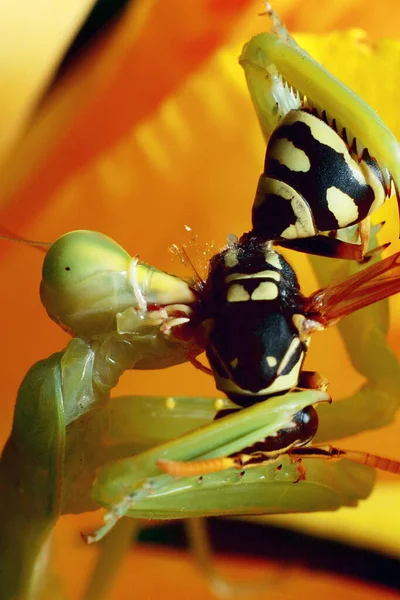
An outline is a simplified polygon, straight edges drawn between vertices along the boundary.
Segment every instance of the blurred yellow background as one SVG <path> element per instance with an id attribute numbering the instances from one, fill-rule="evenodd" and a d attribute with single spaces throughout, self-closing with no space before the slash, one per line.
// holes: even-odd
<path id="1" fill-rule="evenodd" d="M 240 234 L 250 228 L 250 208 L 264 156 L 264 144 L 237 59 L 243 42 L 269 26 L 261 3 L 248 0 L 139 1 L 128 3 L 122 18 L 98 37 L 55 85 L 50 85 L 58 64 L 94 2 L 71 0 L 62 8 L 49 0 L 17 0 L 1 10 L 0 61 L 1 78 L 0 111 L 0 225 L 30 239 L 51 241 L 67 230 L 86 228 L 106 232 L 139 258 L 169 271 L 183 274 L 183 267 L 168 252 L 168 245 L 185 241 L 184 225 L 190 225 L 203 243 L 214 240 L 217 247 L 223 244 L 228 233 Z M 300 32 L 299 41 L 317 58 L 367 99 L 400 137 L 400 121 L 397 98 L 400 57 L 400 24 L 397 0 L 386 0 L 368 5 L 360 0 L 278 0 L 272 4 L 292 32 Z M 42 254 L 27 247 L 1 241 L 1 327 L 2 418 L 0 424 L 0 445 L 5 441 L 11 427 L 13 406 L 19 384 L 30 365 L 64 346 L 68 338 L 47 317 L 38 299 Z M 346 530 L 355 543 L 375 544 L 377 525 L 383 549 L 399 557 L 400 545 L 393 541 L 400 532 L 399 502 L 400 487 L 393 477 L 382 477 L 379 491 L 362 509 L 306 518 L 324 529 Z M 120 382 L 118 393 L 216 395 L 212 379 L 187 364 L 155 374 L 131 372 Z M 330 378 L 333 398 L 348 395 L 363 381 L 350 365 L 337 331 L 329 331 L 315 339 L 306 364 Z M 144 553 L 132 563 L 113 598 L 133 598 L 133 586 L 146 585 L 145 569 L 160 569 L 159 581 L 171 581 L 162 596 L 185 597 L 184 572 L 193 583 L 196 576 L 186 559 L 179 555 L 179 572 L 169 579 L 178 567 L 172 556 Z M 60 566 L 65 575 L 71 569 L 83 577 L 97 550 L 84 547 L 78 536 L 79 529 L 98 522 L 94 515 L 62 520 L 58 529 Z M 385 430 L 365 433 L 345 444 L 400 459 L 400 418 Z M 313 291 L 317 285 L 305 257 L 290 255 L 306 293 Z M 393 200 L 386 210 L 387 223 L 382 238 L 396 240 L 399 225 Z M 337 582 L 327 576 L 318 578 L 311 595 L 335 596 Z M 399 303 L 395 300 L 390 342 L 400 357 L 400 322 L 397 316 Z M 368 587 L 356 590 L 349 584 L 348 597 L 370 598 Z M 296 597 L 301 597 L 305 574 L 295 573 Z M 361 32 L 330 34 L 353 27 L 366 30 L 366 38 Z M 81 583 L 68 582 L 73 599 Z M 375 521 L 384 501 L 389 509 Z M 208 597 L 199 582 L 199 597 Z M 150 597 L 138 589 L 136 597 Z M 379 41 L 384 37 L 395 38 L 393 42 Z"/>

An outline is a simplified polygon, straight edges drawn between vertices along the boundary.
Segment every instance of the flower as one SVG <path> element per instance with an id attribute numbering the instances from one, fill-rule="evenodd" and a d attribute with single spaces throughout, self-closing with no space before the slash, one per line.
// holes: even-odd
<path id="1" fill-rule="evenodd" d="M 65 231 L 77 228 L 98 229 L 112 236 L 133 253 L 165 270 L 183 273 L 181 265 L 171 262 L 167 249 L 171 243 L 184 241 L 184 225 L 191 225 L 201 240 L 222 244 L 229 232 L 241 233 L 250 226 L 250 208 L 263 159 L 264 145 L 237 60 L 242 42 L 268 25 L 256 14 L 261 11 L 259 4 L 248 0 L 200 0 L 191 4 L 173 0 L 155 5 L 145 1 L 129 4 L 113 26 L 93 41 L 43 97 L 39 86 L 47 86 L 62 54 L 93 3 L 82 2 L 51 10 L 49 1 L 34 28 L 26 17 L 31 32 L 37 36 L 35 45 L 22 44 L 21 23 L 11 9 L 2 26 L 15 36 L 2 36 L 10 57 L 18 57 L 9 37 L 16 37 L 18 51 L 29 67 L 13 84 L 5 85 L 9 100 L 4 110 L 0 156 L 2 172 L 0 224 L 33 239 L 52 240 Z M 319 2 L 302 3 L 293 1 L 275 4 L 291 31 L 301 30 L 313 33 L 298 37 L 308 50 L 359 92 L 379 111 L 399 136 L 400 132 L 396 99 L 399 50 L 398 42 L 380 41 L 373 50 L 361 32 L 314 36 L 338 28 L 354 26 L 366 28 L 376 41 L 383 33 L 399 34 L 394 0 L 367 9 L 359 0 L 345 3 L 331 1 L 321 12 Z M 4 416 L 0 428 L 1 439 L 7 439 L 17 386 L 30 364 L 64 346 L 67 337 L 50 322 L 32 292 L 37 289 L 40 278 L 41 256 L 28 248 L 4 243 L 1 278 L 4 283 L 1 315 Z M 119 393 L 178 394 L 216 394 L 213 381 L 187 364 L 150 377 L 145 373 L 131 372 L 120 384 Z M 347 361 L 338 333 L 333 330 L 314 342 L 308 361 L 331 379 L 333 397 L 355 390 L 362 380 Z M 360 436 L 351 445 L 389 455 L 395 454 L 398 426 Z M 60 562 L 66 564 L 66 549 L 74 547 L 69 568 L 86 570 L 94 551 L 77 545 L 64 520 L 58 528 L 64 542 Z M 303 256 L 293 258 L 307 292 L 317 285 Z M 395 239 L 396 233 L 392 218 L 383 235 Z M 398 324 L 395 320 L 390 336 L 395 344 L 398 340 Z M 393 520 L 382 527 L 390 533 L 394 526 Z M 1 65 L 6 73 L 10 58 Z"/>

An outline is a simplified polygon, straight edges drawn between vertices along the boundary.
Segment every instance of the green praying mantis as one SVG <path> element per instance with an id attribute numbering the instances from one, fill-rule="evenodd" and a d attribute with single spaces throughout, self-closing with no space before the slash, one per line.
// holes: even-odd
<path id="1" fill-rule="evenodd" d="M 0 587 L 6 600 L 20 600 L 52 597 L 47 574 L 50 533 L 60 515 L 106 508 L 105 524 L 97 533 L 86 536 L 88 541 L 96 541 L 109 532 L 121 517 L 161 519 L 334 510 L 342 506 L 354 506 L 371 492 L 375 472 L 366 466 L 345 460 L 334 462 L 305 457 L 306 479 L 299 480 L 299 464 L 290 453 L 282 452 L 273 461 L 246 468 L 231 468 L 175 477 L 163 471 L 163 463 L 207 461 L 238 454 L 244 449 L 291 426 L 293 416 L 309 406 L 316 406 L 319 415 L 318 444 L 389 423 L 398 407 L 399 365 L 387 343 L 388 311 L 386 303 L 374 304 L 350 316 L 340 326 L 352 362 L 368 382 L 356 395 L 328 405 L 329 396 L 321 389 L 310 389 L 279 395 L 214 421 L 215 414 L 235 406 L 228 399 L 149 397 L 110 398 L 110 393 L 125 370 L 165 368 L 188 360 L 199 366 L 197 357 L 205 347 L 197 332 L 202 316 L 201 300 L 194 281 L 185 281 L 144 264 L 101 233 L 82 231 L 66 234 L 48 248 L 44 262 L 40 297 L 51 319 L 74 336 L 65 349 L 35 364 L 28 372 L 18 392 L 12 432 L 0 460 L 0 489 L 2 524 L 0 543 Z M 306 81 L 307 93 L 317 90 L 321 106 L 344 106 L 343 121 L 357 127 L 359 109 L 367 123 L 382 133 L 380 122 L 357 98 L 353 107 L 327 73 L 296 45 L 273 14 L 276 33 L 253 39 L 245 48 L 242 58 L 250 89 L 265 134 L 268 138 L 280 117 L 264 74 L 279 72 L 284 65 L 292 67 L 284 76 L 289 81 Z M 343 279 L 363 268 L 344 262 L 313 260 L 323 285 L 328 277 Z M 380 137 L 382 158 L 397 182 L 397 155 L 387 149 L 384 138 Z M 359 333 L 363 331 L 363 353 L 359 346 Z M 324 77 L 332 83 L 326 89 Z"/>

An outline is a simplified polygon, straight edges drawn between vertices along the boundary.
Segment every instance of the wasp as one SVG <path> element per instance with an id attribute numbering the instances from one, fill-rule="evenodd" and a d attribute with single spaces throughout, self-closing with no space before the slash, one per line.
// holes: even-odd
<path id="1" fill-rule="evenodd" d="M 316 372 L 302 369 L 313 333 L 326 329 L 352 313 L 400 291 L 400 252 L 359 271 L 342 282 L 316 291 L 310 296 L 304 296 L 301 292 L 298 279 L 292 267 L 270 242 L 264 242 L 255 237 L 245 242 L 239 241 L 232 242 L 211 260 L 209 274 L 204 285 L 204 300 L 207 317 L 202 323 L 206 345 L 206 354 L 217 386 L 236 406 L 220 412 L 218 418 L 289 392 L 310 389 L 326 392 L 328 381 Z M 233 457 L 223 461 L 219 458 L 209 464 L 202 460 L 195 468 L 205 472 L 236 465 L 240 467 L 276 459 L 286 452 L 296 455 L 332 458 L 346 455 L 346 451 L 331 449 L 300 448 L 310 443 L 318 431 L 318 415 L 316 409 L 310 405 L 293 414 L 288 426 L 265 439 L 261 439 Z M 400 463 L 361 453 L 352 459 L 400 474 Z M 162 464 L 163 468 L 174 475 L 192 472 L 193 465 Z M 305 476 L 301 467 L 301 477 Z"/>
<path id="2" fill-rule="evenodd" d="M 306 298 L 301 292 L 297 277 L 291 266 L 275 248 L 274 244 L 323 256 L 366 261 L 386 248 L 387 244 L 367 252 L 370 235 L 370 215 L 387 200 L 393 183 L 397 191 L 399 148 L 396 138 L 376 114 L 371 126 L 381 137 L 374 141 L 366 130 L 368 146 L 361 146 L 362 125 L 375 114 L 365 102 L 329 74 L 297 45 L 271 10 L 277 35 L 267 34 L 254 37 L 244 49 L 241 60 L 244 65 L 255 57 L 257 67 L 263 66 L 266 82 L 261 101 L 270 96 L 275 103 L 272 111 L 273 130 L 267 146 L 263 173 L 259 181 L 252 212 L 253 229 L 211 259 L 209 274 L 204 286 L 206 352 L 217 387 L 240 409 L 296 389 L 327 389 L 327 381 L 317 373 L 302 369 L 312 334 L 336 323 L 342 318 L 399 291 L 399 254 L 394 255 L 340 283 L 318 291 Z M 248 449 L 247 463 L 273 458 L 307 444 L 314 438 L 318 428 L 318 414 L 311 405 L 294 414 L 289 426 L 268 439 L 261 440 Z M 322 111 L 320 91 L 315 82 L 325 83 L 338 104 L 335 111 L 333 101 Z M 357 224 L 359 243 L 354 244 L 338 239 L 338 230 L 344 229 L 343 238 Z M 383 137 L 393 151 L 394 159 L 379 149 Z M 309 96 L 302 92 L 305 64 L 308 69 Z M 348 115 L 362 115 L 353 128 Z M 399 466 L 391 461 L 388 469 L 399 473 Z M 387 469 L 386 462 L 379 462 L 382 468 Z M 364 454 L 362 460 L 369 461 L 368 455 Z"/>

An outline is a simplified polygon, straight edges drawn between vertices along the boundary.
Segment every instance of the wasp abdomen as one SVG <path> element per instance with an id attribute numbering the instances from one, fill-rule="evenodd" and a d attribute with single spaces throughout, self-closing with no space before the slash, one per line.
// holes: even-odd
<path id="1" fill-rule="evenodd" d="M 280 430 L 274 436 L 270 436 L 248 447 L 241 452 L 246 453 L 268 452 L 269 455 L 275 452 L 280 454 L 288 450 L 294 446 L 301 446 L 311 441 L 317 433 L 319 420 L 317 412 L 313 406 L 308 406 L 293 415 L 290 426 Z"/>
<path id="2" fill-rule="evenodd" d="M 303 110 L 291 110 L 272 134 L 267 148 L 263 175 L 260 179 L 253 207 L 253 232 L 265 238 L 271 240 L 305 238 L 358 223 L 384 203 L 388 193 L 382 174 L 376 161 L 364 150 L 359 158 L 347 144 L 344 131 L 342 137 L 320 117 Z"/>

